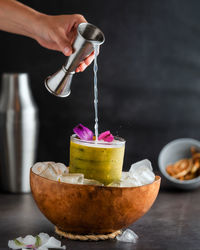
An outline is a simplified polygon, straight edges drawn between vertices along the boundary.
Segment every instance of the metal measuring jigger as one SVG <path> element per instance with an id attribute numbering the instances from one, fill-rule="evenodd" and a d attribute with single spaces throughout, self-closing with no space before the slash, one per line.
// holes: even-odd
<path id="1" fill-rule="evenodd" d="M 69 57 L 65 64 L 64 64 L 60 70 L 51 76 L 47 77 L 45 81 L 45 85 L 49 92 L 50 92 L 56 96 L 61 97 L 65 97 L 69 96 L 71 91 L 70 89 L 72 78 L 74 74 L 76 69 L 79 65 L 85 58 L 91 54 L 94 49 L 94 45 L 101 45 L 105 40 L 104 34 L 103 33 L 100 29 L 93 25 L 88 23 L 80 23 L 77 29 L 77 36 L 74 42 L 73 47 L 74 52 Z"/>

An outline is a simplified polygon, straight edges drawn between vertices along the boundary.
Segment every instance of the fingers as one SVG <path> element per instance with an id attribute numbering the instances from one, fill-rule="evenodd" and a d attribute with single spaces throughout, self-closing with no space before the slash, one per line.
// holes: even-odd
<path id="1" fill-rule="evenodd" d="M 94 52 L 92 52 L 86 59 L 85 57 L 84 63 L 88 66 L 91 64 L 94 59 Z"/>
<path id="2" fill-rule="evenodd" d="M 62 51 L 65 56 L 70 56 L 72 54 L 72 49 L 71 48 L 69 48 L 69 46 L 68 47 L 65 45 L 64 49 Z M 70 47 L 71 47 L 71 46 Z"/>
<path id="3" fill-rule="evenodd" d="M 58 44 L 61 50 L 65 56 L 70 56 L 73 52 L 73 51 L 70 40 L 69 38 L 69 41 L 66 37 L 66 35 L 62 34 L 63 35 L 58 38 Z M 75 27 L 79 25 L 80 23 L 87 22 L 85 18 L 81 15 L 80 14 L 76 14 L 72 16 L 74 17 L 76 21 L 75 22 Z M 67 35 L 70 37 L 69 34 Z"/>
<path id="4" fill-rule="evenodd" d="M 87 65 L 83 62 L 82 61 L 78 67 L 77 66 L 76 72 L 78 73 L 79 72 L 83 72 L 87 67 Z"/>
<path id="5" fill-rule="evenodd" d="M 80 63 L 76 70 L 77 74 L 79 72 L 83 72 L 92 62 L 94 59 L 94 52 L 92 52 L 85 60 Z"/>
<path id="6" fill-rule="evenodd" d="M 84 17 L 84 16 L 79 14 L 75 14 L 73 15 L 76 20 L 76 26 L 77 26 L 81 23 L 87 23 L 87 21 Z"/>
<path id="7" fill-rule="evenodd" d="M 65 56 L 70 56 L 72 53 L 72 48 L 70 43 L 64 34 L 60 33 L 62 34 L 57 34 L 57 35 L 55 39 L 58 46 L 60 50 Z"/>
<path id="8" fill-rule="evenodd" d="M 79 66 L 77 67 L 76 72 L 79 73 L 77 72 L 82 72 L 91 64 L 94 59 L 94 52 L 92 52 L 85 60 L 81 62 Z"/>

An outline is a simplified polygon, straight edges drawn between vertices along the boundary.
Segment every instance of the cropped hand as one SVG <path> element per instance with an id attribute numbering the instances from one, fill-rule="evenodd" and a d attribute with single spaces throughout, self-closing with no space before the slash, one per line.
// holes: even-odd
<path id="1" fill-rule="evenodd" d="M 80 23 L 87 22 L 85 18 L 81 15 L 77 14 L 71 15 L 60 15 L 56 16 L 46 15 L 35 10 L 17 1 L 13 0 L 0 0 L 0 30 L 22 35 L 30 37 L 34 39 L 41 45 L 46 48 L 54 50 L 61 51 L 64 55 L 68 56 L 73 52 L 72 45 L 75 39 L 77 31 L 77 28 Z M 91 63 L 94 58 L 94 53 L 92 53 L 77 67 L 76 72 L 83 71 Z"/>
<path id="2" fill-rule="evenodd" d="M 77 28 L 80 23 L 87 22 L 85 18 L 81 15 L 77 14 L 71 15 L 67 15 L 51 16 L 42 14 L 39 18 L 36 27 L 35 25 L 35 30 L 33 38 L 41 45 L 46 48 L 53 50 L 61 51 L 65 56 L 70 56 L 73 51 L 72 45 L 76 37 L 77 32 Z M 76 72 L 84 71 L 87 66 L 90 65 L 94 58 L 94 53 L 92 53 L 77 67 Z"/>

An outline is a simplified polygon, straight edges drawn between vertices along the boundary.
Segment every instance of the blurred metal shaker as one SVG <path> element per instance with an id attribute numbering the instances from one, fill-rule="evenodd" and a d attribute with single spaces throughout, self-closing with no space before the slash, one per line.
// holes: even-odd
<path id="1" fill-rule="evenodd" d="M 0 186 L 2 190 L 15 193 L 30 192 L 29 177 L 29 172 L 35 160 L 36 152 L 38 124 L 38 112 L 32 96 L 29 84 L 29 79 L 27 73 L 13 74 L 6 74 L 8 73 L 2 75 L 2 86 L 0 98 Z"/>
<path id="2" fill-rule="evenodd" d="M 80 23 L 77 29 L 77 36 L 74 42 L 73 47 L 74 52 L 71 54 L 66 62 L 59 71 L 54 74 L 53 75 L 48 77 L 45 81 L 45 85 L 46 87 L 49 91 L 50 92 L 56 96 L 61 97 L 66 97 L 70 95 L 71 90 L 70 90 L 72 78 L 78 65 L 88 56 L 89 56 L 94 49 L 94 45 L 98 46 L 105 42 L 105 38 L 103 33 L 100 29 L 93 25 L 88 23 Z"/>

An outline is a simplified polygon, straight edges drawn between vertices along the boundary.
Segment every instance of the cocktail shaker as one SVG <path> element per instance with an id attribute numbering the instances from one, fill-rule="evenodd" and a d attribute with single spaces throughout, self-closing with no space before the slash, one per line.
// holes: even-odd
<path id="1" fill-rule="evenodd" d="M 88 56 L 91 54 L 94 49 L 94 45 L 98 46 L 105 42 L 105 38 L 103 33 L 100 29 L 93 25 L 88 23 L 80 23 L 77 29 L 77 36 L 73 44 L 73 49 L 74 51 L 63 66 L 60 70 L 51 76 L 47 77 L 45 81 L 45 85 L 46 87 L 49 91 L 50 92 L 56 96 L 61 97 L 66 97 L 70 95 L 71 90 L 70 90 L 72 78 L 78 65 Z"/>
<path id="2" fill-rule="evenodd" d="M 3 74 L 2 79 L 2 86 L 0 100 L 0 186 L 2 190 L 15 193 L 26 192 L 30 192 L 29 177 L 29 172 L 31 167 L 35 161 L 37 140 L 38 124 L 38 112 L 32 96 L 29 84 L 29 79 L 27 73 L 13 74 Z"/>

